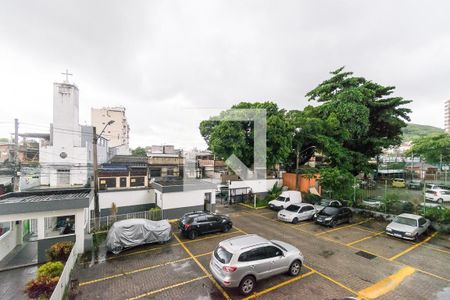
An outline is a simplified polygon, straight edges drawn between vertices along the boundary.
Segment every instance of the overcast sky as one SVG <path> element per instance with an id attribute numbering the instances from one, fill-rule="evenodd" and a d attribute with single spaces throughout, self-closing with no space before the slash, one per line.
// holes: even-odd
<path id="1" fill-rule="evenodd" d="M 0 1 L 0 96 L 2 107 L 0 119 L 0 137 L 13 132 L 13 118 L 19 118 L 22 131 L 45 131 L 52 119 L 52 83 L 64 80 L 61 74 L 67 67 L 74 75 L 71 79 L 80 88 L 80 124 L 90 123 L 90 108 L 121 105 L 126 107 L 131 130 L 131 146 L 168 143 L 183 147 L 206 147 L 198 131 L 198 121 L 209 116 L 202 109 L 224 109 L 240 101 L 276 101 L 281 108 L 300 109 L 307 105 L 305 94 L 329 76 L 328 72 L 344 65 L 348 70 L 384 85 L 397 86 L 396 94 L 413 100 L 411 122 L 444 127 L 443 107 L 445 99 L 450 99 L 450 1 L 444 1 L 271 1 L 185 1 L 54 1 Z"/>

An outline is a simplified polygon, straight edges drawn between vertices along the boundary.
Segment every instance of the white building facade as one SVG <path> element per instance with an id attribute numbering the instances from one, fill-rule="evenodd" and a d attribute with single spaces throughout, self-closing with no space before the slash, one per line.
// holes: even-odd
<path id="1" fill-rule="evenodd" d="M 48 185 L 52 187 L 63 186 L 76 186 L 88 184 L 93 173 L 93 145 L 92 147 L 93 136 L 92 127 L 88 126 L 81 126 L 79 123 L 79 91 L 77 86 L 66 82 L 53 84 L 53 120 L 50 131 L 50 142 L 47 144 L 41 144 L 39 148 L 39 160 L 41 167 L 41 185 Z M 106 162 L 107 158 L 108 147 L 107 140 L 103 138 L 99 138 L 97 147 L 98 159 L 98 163 Z"/>
<path id="2" fill-rule="evenodd" d="M 104 135 L 108 140 L 108 144 L 111 150 L 113 155 L 130 155 L 129 142 L 129 135 L 130 129 L 129 124 L 127 120 L 125 107 L 104 107 L 99 109 L 95 108 L 91 108 L 91 124 L 96 127 L 98 131 L 102 130 L 109 121 L 114 121 L 105 131 Z"/>

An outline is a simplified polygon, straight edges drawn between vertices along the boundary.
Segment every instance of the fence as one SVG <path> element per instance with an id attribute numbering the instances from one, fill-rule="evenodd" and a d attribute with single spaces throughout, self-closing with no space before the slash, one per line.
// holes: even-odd
<path id="1" fill-rule="evenodd" d="M 66 289 L 70 279 L 70 275 L 72 270 L 75 265 L 78 255 L 77 247 L 75 243 L 67 260 L 64 267 L 63 271 L 53 292 L 50 298 L 50 300 L 62 300 Z"/>
<path id="2" fill-rule="evenodd" d="M 132 219 L 137 218 L 142 219 L 155 220 L 153 221 L 161 220 L 162 216 L 161 214 L 161 210 L 155 209 L 156 210 L 142 211 L 117 215 L 111 215 L 98 218 L 91 218 L 90 222 L 89 233 L 96 231 L 100 231 L 107 230 L 111 227 L 114 222 L 128 219 Z"/>

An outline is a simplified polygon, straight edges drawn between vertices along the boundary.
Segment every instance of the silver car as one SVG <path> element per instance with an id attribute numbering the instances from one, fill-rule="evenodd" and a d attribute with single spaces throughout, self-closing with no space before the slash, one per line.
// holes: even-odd
<path id="1" fill-rule="evenodd" d="M 420 236 L 428 231 L 430 226 L 431 222 L 423 217 L 418 215 L 404 213 L 397 216 L 392 222 L 387 225 L 386 229 L 386 233 L 389 235 L 405 239 L 418 241 Z"/>
<path id="2" fill-rule="evenodd" d="M 270 241 L 257 235 L 251 234 L 240 236 L 225 240 L 219 243 L 212 255 L 209 267 L 211 272 L 214 277 L 222 286 L 233 288 L 238 287 L 240 292 L 244 295 L 248 295 L 253 291 L 256 281 L 270 277 L 282 273 L 287 273 L 293 276 L 299 275 L 304 261 L 304 258 L 300 250 L 293 246 L 284 242 L 274 240 Z"/>
<path id="3" fill-rule="evenodd" d="M 282 210 L 278 212 L 277 216 L 278 220 L 291 223 L 296 224 L 300 221 L 313 219 L 312 218 L 317 212 L 316 208 L 311 204 L 305 203 L 300 203 L 298 204 L 293 204 Z"/>

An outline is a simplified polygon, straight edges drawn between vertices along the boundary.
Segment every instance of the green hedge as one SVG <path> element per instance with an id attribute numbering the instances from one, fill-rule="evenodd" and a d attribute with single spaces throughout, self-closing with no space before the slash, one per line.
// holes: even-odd
<path id="1" fill-rule="evenodd" d="M 450 209 L 427 208 L 426 208 L 424 213 L 424 217 L 428 218 L 430 221 L 448 225 L 449 223 L 450 225 Z"/>

